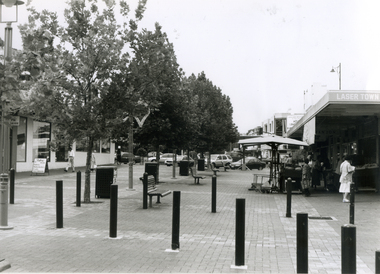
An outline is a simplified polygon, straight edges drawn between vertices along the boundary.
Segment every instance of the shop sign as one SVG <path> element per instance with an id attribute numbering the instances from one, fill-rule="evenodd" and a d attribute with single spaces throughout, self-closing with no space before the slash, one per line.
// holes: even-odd
<path id="1" fill-rule="evenodd" d="M 20 117 L 18 116 L 13 116 L 9 118 L 10 127 L 11 126 L 19 126 L 20 124 Z"/>
<path id="2" fill-rule="evenodd" d="M 345 102 L 349 101 L 350 102 L 380 102 L 380 93 L 368 92 L 329 92 L 330 101 L 334 101 Z"/>

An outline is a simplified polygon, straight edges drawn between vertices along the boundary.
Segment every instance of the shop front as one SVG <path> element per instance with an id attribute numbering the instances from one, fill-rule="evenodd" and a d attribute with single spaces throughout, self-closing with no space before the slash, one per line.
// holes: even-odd
<path id="1" fill-rule="evenodd" d="M 379 162 L 380 150 L 379 139 L 380 129 L 379 125 L 380 109 L 380 91 L 329 91 L 314 105 L 309 108 L 306 113 L 287 133 L 287 137 L 301 139 L 309 144 L 309 151 L 315 156 L 321 156 L 326 165 L 328 172 L 333 173 L 337 166 L 340 158 L 344 155 L 354 155 L 353 165 L 357 168 L 354 174 L 354 180 L 359 191 L 380 191 Z M 340 184 L 335 181 L 337 187 Z"/>
<path id="2" fill-rule="evenodd" d="M 4 142 L 4 152 L 3 157 L 0 157 L 0 165 L 2 172 L 7 172 L 11 167 L 18 172 L 32 172 L 36 159 L 40 161 L 43 159 L 47 164 L 49 169 L 64 169 L 68 164 L 68 146 L 63 144 L 54 148 L 51 145 L 54 140 L 54 135 L 52 134 L 54 127 L 51 123 L 39 121 L 29 117 L 21 117 L 17 116 L 12 123 L 8 121 L 4 126 L 4 136 L 8 136 L 8 138 L 0 138 L 0 142 Z M 93 147 L 93 153 L 97 165 L 114 164 L 115 144 L 108 139 L 94 140 Z M 85 139 L 76 141 L 71 145 L 75 153 L 75 158 L 74 162 L 77 167 L 86 165 L 87 149 L 87 142 Z"/>

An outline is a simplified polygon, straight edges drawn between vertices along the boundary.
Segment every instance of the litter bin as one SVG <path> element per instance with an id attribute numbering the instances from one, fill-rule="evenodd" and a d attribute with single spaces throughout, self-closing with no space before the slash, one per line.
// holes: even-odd
<path id="1" fill-rule="evenodd" d="M 198 169 L 197 167 L 198 171 L 204 171 L 205 169 L 205 160 L 203 159 L 198 159 Z"/>
<path id="2" fill-rule="evenodd" d="M 145 163 L 145 169 L 144 173 L 145 172 L 149 175 L 153 175 L 155 177 L 155 181 L 157 184 L 158 180 L 157 175 L 158 163 L 154 162 L 149 162 Z"/>
<path id="3" fill-rule="evenodd" d="M 110 188 L 111 184 L 113 184 L 116 178 L 117 172 L 117 170 L 116 166 L 98 166 L 96 170 L 95 193 L 95 197 L 98 198 L 110 198 Z"/>
<path id="4" fill-rule="evenodd" d="M 180 176 L 188 176 L 189 174 L 189 161 L 185 160 L 183 160 L 179 162 L 180 167 L 179 170 Z"/>

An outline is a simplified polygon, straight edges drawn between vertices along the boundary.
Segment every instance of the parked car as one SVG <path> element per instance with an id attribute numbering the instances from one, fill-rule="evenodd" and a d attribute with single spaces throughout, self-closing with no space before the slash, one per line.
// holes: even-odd
<path id="1" fill-rule="evenodd" d="M 147 161 L 150 162 L 156 162 L 156 157 L 157 153 L 153 151 L 148 153 L 148 157 Z M 160 151 L 160 158 L 162 154 Z"/>
<path id="2" fill-rule="evenodd" d="M 165 153 L 161 155 L 159 160 L 159 164 L 165 164 L 168 162 L 166 161 L 171 161 L 172 163 L 173 159 L 173 153 Z"/>
<path id="3" fill-rule="evenodd" d="M 246 167 L 252 170 L 252 169 L 256 169 L 261 170 L 266 167 L 266 163 L 262 161 L 255 157 L 256 158 L 251 159 L 247 162 L 246 163 Z"/>
<path id="4" fill-rule="evenodd" d="M 129 152 L 125 152 L 121 154 L 121 161 L 119 162 L 124 163 L 129 163 L 129 157 L 130 153 Z M 133 155 L 133 162 L 136 163 L 140 163 L 141 161 L 141 157 L 137 155 Z"/>
<path id="5" fill-rule="evenodd" d="M 223 154 L 211 154 L 211 163 L 215 168 L 224 167 L 229 167 L 230 165 L 233 161 L 231 156 Z"/>
<path id="6" fill-rule="evenodd" d="M 241 169 L 242 167 L 243 159 L 241 159 L 237 161 L 230 164 L 231 169 Z M 252 156 L 248 156 L 246 157 L 245 158 L 245 163 L 247 164 L 249 160 L 254 159 L 256 158 Z"/>
<path id="7" fill-rule="evenodd" d="M 190 167 L 194 166 L 194 160 L 192 158 L 185 155 L 183 155 L 185 156 L 177 155 L 177 164 L 179 167 L 180 161 L 187 161 L 187 159 L 190 163 L 189 164 Z M 166 165 L 168 166 L 172 166 L 173 164 L 173 159 L 169 159 L 166 161 Z"/>

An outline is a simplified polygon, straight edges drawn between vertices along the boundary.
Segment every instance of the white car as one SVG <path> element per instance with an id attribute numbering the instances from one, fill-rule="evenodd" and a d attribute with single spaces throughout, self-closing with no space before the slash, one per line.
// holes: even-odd
<path id="1" fill-rule="evenodd" d="M 231 156 L 224 154 L 211 154 L 211 163 L 215 168 L 224 167 L 229 167 L 230 165 L 233 161 Z"/>
<path id="2" fill-rule="evenodd" d="M 167 161 L 169 161 L 173 162 L 173 153 L 165 153 L 161 155 L 159 160 L 159 164 L 167 164 Z"/>

